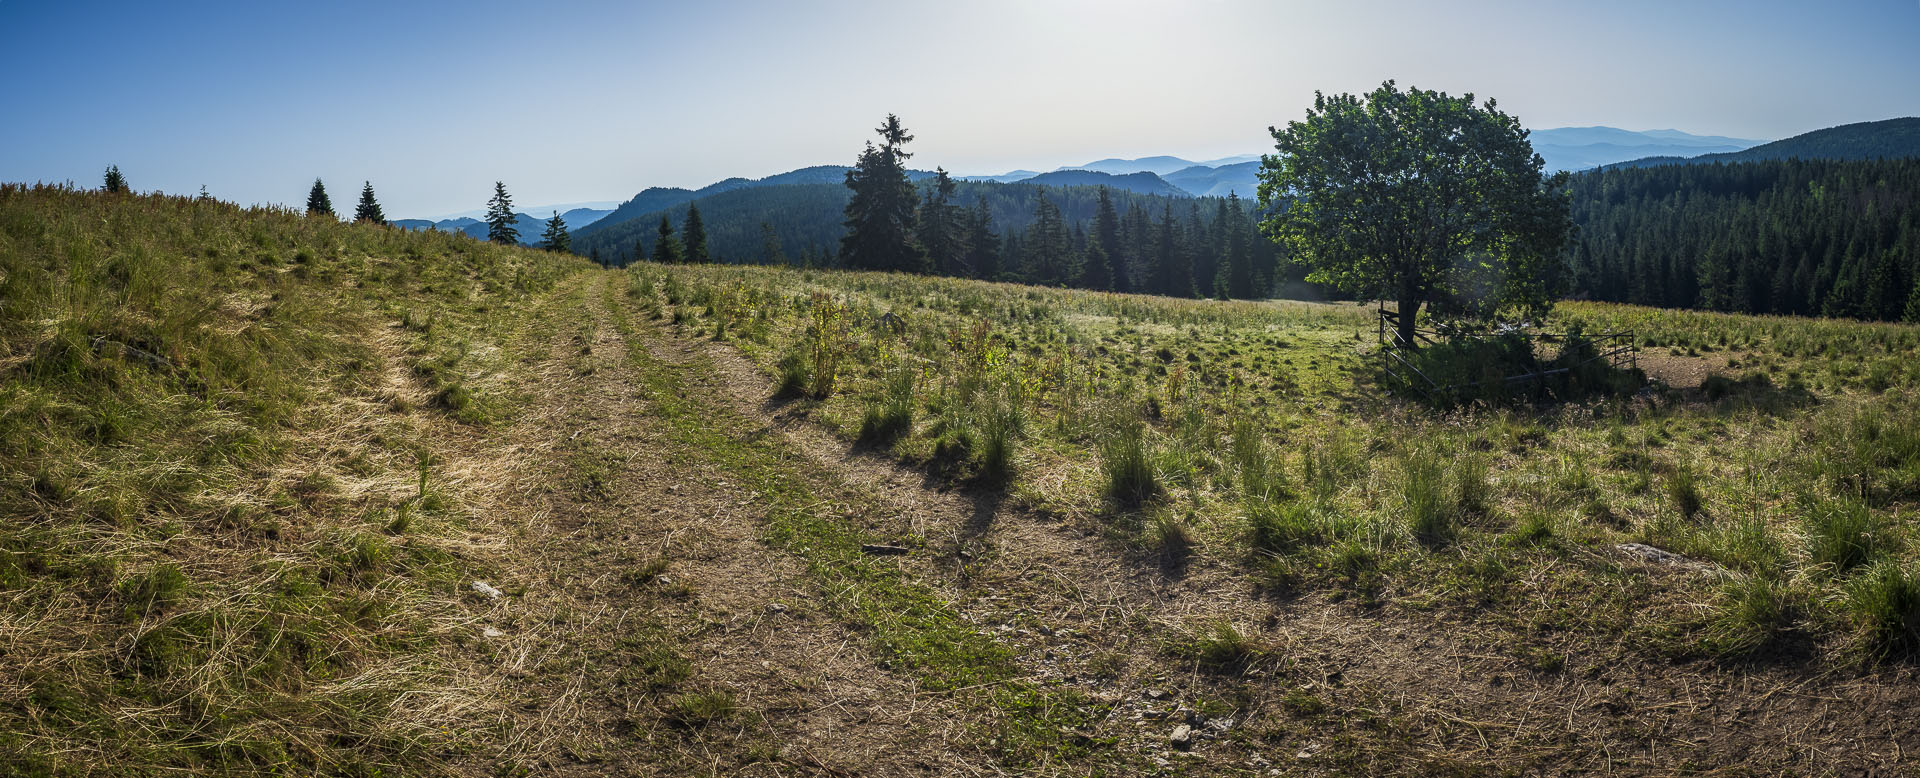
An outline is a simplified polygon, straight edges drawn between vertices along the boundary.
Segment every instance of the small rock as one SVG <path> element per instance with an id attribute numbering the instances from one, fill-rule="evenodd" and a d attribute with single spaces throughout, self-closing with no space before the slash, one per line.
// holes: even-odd
<path id="1" fill-rule="evenodd" d="M 766 611 L 771 614 L 785 613 L 789 610 L 788 606 L 780 603 L 769 603 L 766 607 Z"/>
<path id="2" fill-rule="evenodd" d="M 1164 690 L 1158 689 L 1148 689 L 1143 692 L 1144 696 L 1150 699 L 1157 700 L 1165 699 L 1168 695 Z"/>
<path id="3" fill-rule="evenodd" d="M 1175 727 L 1170 736 L 1170 744 L 1175 748 L 1181 750 L 1186 750 L 1190 748 L 1192 744 L 1192 728 L 1184 723 Z"/>
<path id="4" fill-rule="evenodd" d="M 492 626 L 484 626 L 482 632 L 482 636 L 489 638 L 497 638 L 504 637 L 507 633 Z"/>
<path id="5" fill-rule="evenodd" d="M 496 600 L 504 596 L 503 592 L 484 581 L 477 580 L 471 583 L 473 591 L 491 600 Z"/>
<path id="6" fill-rule="evenodd" d="M 1221 718 L 1219 719 L 1212 719 L 1205 722 L 1206 728 L 1220 733 L 1224 733 L 1230 730 L 1236 721 L 1232 718 Z"/>

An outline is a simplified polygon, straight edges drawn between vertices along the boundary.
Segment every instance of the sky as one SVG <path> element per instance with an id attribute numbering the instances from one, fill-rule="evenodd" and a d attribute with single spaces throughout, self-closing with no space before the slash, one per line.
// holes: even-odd
<path id="1" fill-rule="evenodd" d="M 314 177 L 324 179 L 339 210 L 371 180 L 389 218 L 432 217 L 481 208 L 501 179 L 520 205 L 625 200 L 647 186 L 699 187 L 728 176 L 760 177 L 814 164 L 850 164 L 887 113 L 898 114 L 915 137 L 913 167 L 977 175 L 1165 153 L 1196 160 L 1271 150 L 1267 128 L 1300 118 L 1316 92 L 1365 92 L 1384 81 L 1488 98 L 1532 128 L 1602 125 L 1771 140 L 1838 124 L 1920 114 L 1920 0 L 1511 2 L 1114 0 L 563 2 L 91 2 L 87 0 L 0 0 L 0 180 L 98 183 L 105 166 L 117 164 L 135 189 L 212 195 L 241 203 L 302 204 Z"/>

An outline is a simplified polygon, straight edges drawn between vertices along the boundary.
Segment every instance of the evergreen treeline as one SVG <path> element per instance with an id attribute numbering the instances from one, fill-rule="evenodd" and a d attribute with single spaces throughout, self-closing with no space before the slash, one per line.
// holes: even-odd
<path id="1" fill-rule="evenodd" d="M 1576 175 L 1571 180 L 1572 212 L 1579 229 L 1570 257 L 1576 296 L 1667 307 L 1730 311 L 1920 321 L 1920 159 L 1872 161 L 1773 161 L 1603 170 Z"/>
<path id="2" fill-rule="evenodd" d="M 928 255 L 929 271 L 945 275 L 1192 296 L 1215 296 L 1221 267 L 1228 269 L 1229 293 L 1238 279 L 1240 297 L 1258 296 L 1300 276 L 1281 265 L 1276 247 L 1255 232 L 1253 202 L 1218 198 L 1166 197 L 1106 189 L 1104 196 L 1113 211 L 1111 242 L 1093 241 L 1112 267 L 1117 254 L 1121 271 L 1105 284 L 1101 278 L 1083 278 L 1089 235 L 1101 235 L 1101 187 L 1057 187 L 948 180 L 949 193 L 942 197 L 938 177 L 916 184 L 915 237 Z M 840 267 L 839 252 L 850 189 L 840 184 L 801 184 L 759 187 L 725 192 L 697 200 L 712 261 L 739 264 L 785 263 L 799 266 Z M 685 225 L 690 206 L 681 205 L 574 237 L 574 252 L 599 256 L 616 266 L 656 254 L 661 224 Z M 1045 214 L 1045 227 L 1034 230 Z"/>

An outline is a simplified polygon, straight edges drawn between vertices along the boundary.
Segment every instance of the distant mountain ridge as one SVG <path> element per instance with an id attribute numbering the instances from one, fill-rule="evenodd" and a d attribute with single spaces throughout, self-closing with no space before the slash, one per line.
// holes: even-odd
<path id="1" fill-rule="evenodd" d="M 1073 169 L 1041 174 L 1016 182 L 1038 186 L 1059 187 L 1086 186 L 1104 186 L 1136 193 L 1183 197 L 1190 195 L 1186 190 L 1169 182 L 1152 172 L 1139 172 L 1120 174 L 1084 169 Z"/>
<path id="2" fill-rule="evenodd" d="M 1709 135 L 1697 135 L 1674 129 L 1633 131 L 1604 126 L 1539 129 L 1530 132 L 1530 139 L 1550 171 L 1577 171 L 1650 156 L 1688 157 L 1706 154 L 1739 151 L 1762 144 L 1766 141 Z M 1262 154 L 1243 154 L 1202 161 L 1193 161 L 1167 154 L 1129 159 L 1109 158 L 1078 165 L 1061 166 L 1053 172 L 1092 171 L 1118 176 L 1149 172 L 1193 196 L 1226 196 L 1234 193 L 1245 199 L 1257 196 L 1257 172 Z M 1001 174 L 957 176 L 961 180 L 1008 183 L 1031 182 L 1043 174 L 1028 170 L 1016 170 Z"/>
<path id="3" fill-rule="evenodd" d="M 460 232 L 485 241 L 488 235 L 488 226 L 486 222 L 468 217 L 456 217 L 437 221 L 418 219 L 405 219 L 393 220 L 391 224 L 402 229 L 419 231 L 431 228 L 443 232 Z M 519 243 L 526 245 L 536 245 L 540 242 L 552 213 L 544 217 L 516 211 L 515 227 L 519 234 Z M 613 211 L 585 208 L 575 208 L 559 215 L 570 232 L 575 232 L 606 217 Z"/>
<path id="4" fill-rule="evenodd" d="M 663 211 L 698 199 L 741 189 L 802 184 L 844 183 L 849 167 L 836 165 L 822 165 L 802 168 L 757 179 L 731 177 L 696 190 L 673 187 L 648 187 L 596 222 L 596 228 L 619 224 L 638 217 Z M 934 173 L 926 171 L 908 170 L 909 179 L 916 182 L 934 177 Z M 579 234 L 590 235 L 598 230 L 582 229 Z"/>
<path id="5" fill-rule="evenodd" d="M 1734 152 L 1716 153 L 1685 157 L 1659 156 L 1640 158 L 1606 166 L 1610 168 L 1646 167 L 1675 164 L 1727 163 L 1791 159 L 1849 161 L 1920 157 L 1920 117 L 1903 117 L 1878 121 L 1855 123 L 1817 130 Z"/>

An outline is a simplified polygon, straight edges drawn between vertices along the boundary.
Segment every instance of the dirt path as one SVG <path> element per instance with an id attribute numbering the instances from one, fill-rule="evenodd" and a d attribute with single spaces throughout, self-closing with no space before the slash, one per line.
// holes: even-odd
<path id="1" fill-rule="evenodd" d="M 533 409 L 486 454 L 513 463 L 521 490 L 503 499 L 503 508 L 533 517 L 508 554 L 517 561 L 494 584 L 507 593 L 488 607 L 486 650 L 503 673 L 517 713 L 507 722 L 519 766 L 539 774 L 592 775 L 970 775 L 958 729 L 964 721 L 874 662 L 862 639 L 819 609 L 794 560 L 767 547 L 753 496 L 697 468 L 694 459 L 674 454 L 649 416 L 645 393 L 607 316 L 603 274 L 589 274 L 554 296 L 561 308 L 546 319 L 555 327 L 546 353 L 531 367 L 542 391 Z M 707 717 L 719 699 L 730 700 L 721 716 Z M 495 765 L 474 764 L 473 773 L 495 773 Z"/>
<path id="2" fill-rule="evenodd" d="M 1672 664 L 1620 647 L 1546 634 L 1526 638 L 1435 615 L 1356 606 L 1313 595 L 1282 601 L 1266 600 L 1231 563 L 1202 557 L 1178 576 L 1135 561 L 1096 532 L 1005 507 L 994 494 L 949 490 L 915 470 L 857 451 L 772 398 L 771 382 L 735 350 L 663 323 L 648 346 L 657 358 L 706 374 L 702 389 L 842 482 L 846 516 L 885 536 L 924 539 L 924 548 L 904 562 L 977 624 L 1015 646 L 1034 675 L 1080 688 L 1113 706 L 1098 734 L 1140 754 L 1141 767 L 1263 774 L 1401 773 L 1664 774 L 1685 770 L 1856 775 L 1911 773 L 1920 750 L 1920 734 L 1907 724 L 1907 711 L 1920 700 L 1911 670 Z M 1258 653 L 1223 670 L 1208 670 L 1178 654 L 1223 621 L 1245 635 Z M 1183 720 L 1202 734 L 1190 752 L 1171 748 L 1167 736 Z M 1517 644 L 1561 652 L 1552 662 L 1514 653 Z"/>

